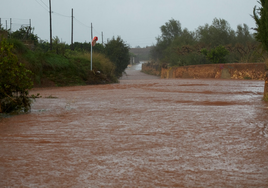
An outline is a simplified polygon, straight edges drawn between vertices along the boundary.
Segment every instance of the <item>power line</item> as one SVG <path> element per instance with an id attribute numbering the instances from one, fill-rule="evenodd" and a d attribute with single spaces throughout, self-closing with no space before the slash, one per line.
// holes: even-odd
<path id="1" fill-rule="evenodd" d="M 48 8 L 50 8 L 41 0 L 39 0 Z"/>
<path id="2" fill-rule="evenodd" d="M 59 16 L 71 18 L 71 16 L 67 16 L 56 12 L 54 11 L 52 11 L 52 13 L 58 15 Z"/>
<path id="3" fill-rule="evenodd" d="M 80 21 L 74 17 L 75 20 L 82 25 L 88 28 L 92 28 L 89 26 L 88 26 Z"/>
<path id="4" fill-rule="evenodd" d="M 101 35 L 100 31 L 99 33 L 94 27 L 93 29 L 97 34 Z"/>
<path id="5" fill-rule="evenodd" d="M 43 6 L 39 1 L 35 0 L 40 6 L 48 12 L 48 9 Z"/>

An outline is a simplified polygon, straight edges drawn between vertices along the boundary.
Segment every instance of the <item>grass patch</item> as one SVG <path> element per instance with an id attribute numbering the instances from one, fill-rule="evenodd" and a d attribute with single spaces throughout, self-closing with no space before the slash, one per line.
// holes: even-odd
<path id="1" fill-rule="evenodd" d="M 20 62 L 24 63 L 27 69 L 31 70 L 34 74 L 33 73 L 32 79 L 37 86 L 42 86 L 42 80 L 48 80 L 53 82 L 57 86 L 70 86 L 79 85 L 96 84 L 100 84 L 117 83 L 118 81 L 114 73 L 115 71 L 115 67 L 113 63 L 107 58 L 102 54 L 97 53 L 93 53 L 93 66 L 91 72 L 91 61 L 90 53 L 79 52 L 75 51 L 68 51 L 63 55 L 59 55 L 54 53 L 41 51 L 39 50 L 33 51 L 28 49 L 21 41 L 15 40 L 8 41 L 13 44 L 15 49 L 15 52 L 18 57 Z"/>
<path id="2" fill-rule="evenodd" d="M 263 98 L 264 101 L 267 102 L 268 102 L 268 94 L 265 94 Z"/>
<path id="3" fill-rule="evenodd" d="M 246 76 L 245 75 L 244 79 L 249 80 L 251 80 L 253 78 Z"/>

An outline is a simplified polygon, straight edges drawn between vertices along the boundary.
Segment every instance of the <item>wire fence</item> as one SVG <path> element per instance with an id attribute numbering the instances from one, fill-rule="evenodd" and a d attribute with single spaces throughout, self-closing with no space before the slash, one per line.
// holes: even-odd
<path id="1" fill-rule="evenodd" d="M 10 32 L 14 32 L 20 29 L 21 28 L 28 27 L 30 26 L 31 28 L 31 19 L 27 19 L 11 18 L 0 18 L 0 23 L 1 29 L 4 29 L 9 31 Z"/>

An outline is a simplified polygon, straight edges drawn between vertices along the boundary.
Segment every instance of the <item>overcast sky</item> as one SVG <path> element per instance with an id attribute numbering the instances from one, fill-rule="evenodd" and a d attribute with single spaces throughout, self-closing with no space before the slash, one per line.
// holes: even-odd
<path id="1" fill-rule="evenodd" d="M 58 36 L 63 42 L 70 43 L 71 39 L 71 10 L 73 7 L 74 13 L 74 41 L 81 42 L 90 41 L 91 35 L 90 25 L 93 24 L 93 35 L 100 37 L 98 42 L 102 43 L 101 32 L 104 32 L 104 42 L 113 37 L 119 36 L 128 44 L 132 47 L 138 46 L 145 47 L 156 43 L 155 38 L 161 34 L 160 27 L 173 18 L 180 21 L 182 28 L 186 28 L 192 32 L 199 27 L 205 25 L 206 23 L 211 24 L 214 18 L 221 18 L 227 20 L 233 29 L 236 30 L 237 25 L 245 23 L 251 28 L 255 27 L 255 23 L 251 16 L 254 6 L 259 5 L 257 0 L 51 0 L 52 4 L 52 8 L 53 36 Z M 12 30 L 18 29 L 21 24 L 28 24 L 30 18 L 33 27 L 35 28 L 34 33 L 43 40 L 49 40 L 49 13 L 48 8 L 49 4 L 49 0 L 0 0 L 0 14 L 1 22 L 6 28 L 6 20 L 8 20 L 8 29 L 10 17 L 12 20 Z"/>

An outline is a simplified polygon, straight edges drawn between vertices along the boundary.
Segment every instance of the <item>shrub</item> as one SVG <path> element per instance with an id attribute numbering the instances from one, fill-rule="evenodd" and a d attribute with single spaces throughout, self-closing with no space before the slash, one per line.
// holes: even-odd
<path id="1" fill-rule="evenodd" d="M 205 48 L 201 50 L 201 53 L 205 55 L 208 60 L 213 64 L 226 63 L 226 58 L 225 58 L 229 53 L 229 51 L 223 46 L 219 46 L 209 51 L 206 49 Z"/>
<path id="2" fill-rule="evenodd" d="M 93 65 L 92 63 L 93 74 L 98 71 L 99 71 L 101 76 L 104 77 L 101 79 L 107 83 L 118 82 L 114 72 L 115 72 L 115 65 L 109 60 L 111 59 L 106 58 L 104 54 L 98 53 L 93 53 L 92 61 Z M 89 72 L 91 68 L 90 65 L 91 65 L 90 61 L 91 57 L 90 53 L 80 53 L 82 52 L 74 54 L 73 53 L 72 57 L 78 59 L 83 60 L 84 63 L 80 62 L 81 65 L 81 63 L 84 65 L 80 66 L 82 65 L 78 66 L 81 68 L 84 67 L 83 70 L 79 70 L 86 74 L 90 74 Z"/>
<path id="3" fill-rule="evenodd" d="M 19 61 L 17 57 L 13 52 L 13 45 L 9 44 L 6 39 L 2 39 L 0 45 L 0 112 L 8 113 L 16 111 L 18 112 L 22 111 L 26 112 L 30 110 L 31 104 L 31 100 L 28 96 L 28 90 L 32 88 L 33 84 L 30 77 L 32 74 L 32 72 L 26 69 L 24 65 Z"/>
<path id="4" fill-rule="evenodd" d="M 115 66 L 115 74 L 118 78 L 122 76 L 122 74 L 127 67 L 130 61 L 129 48 L 120 37 L 115 38 L 117 39 L 114 38 L 107 43 L 105 47 L 105 53 L 106 57 L 108 57 Z"/>

